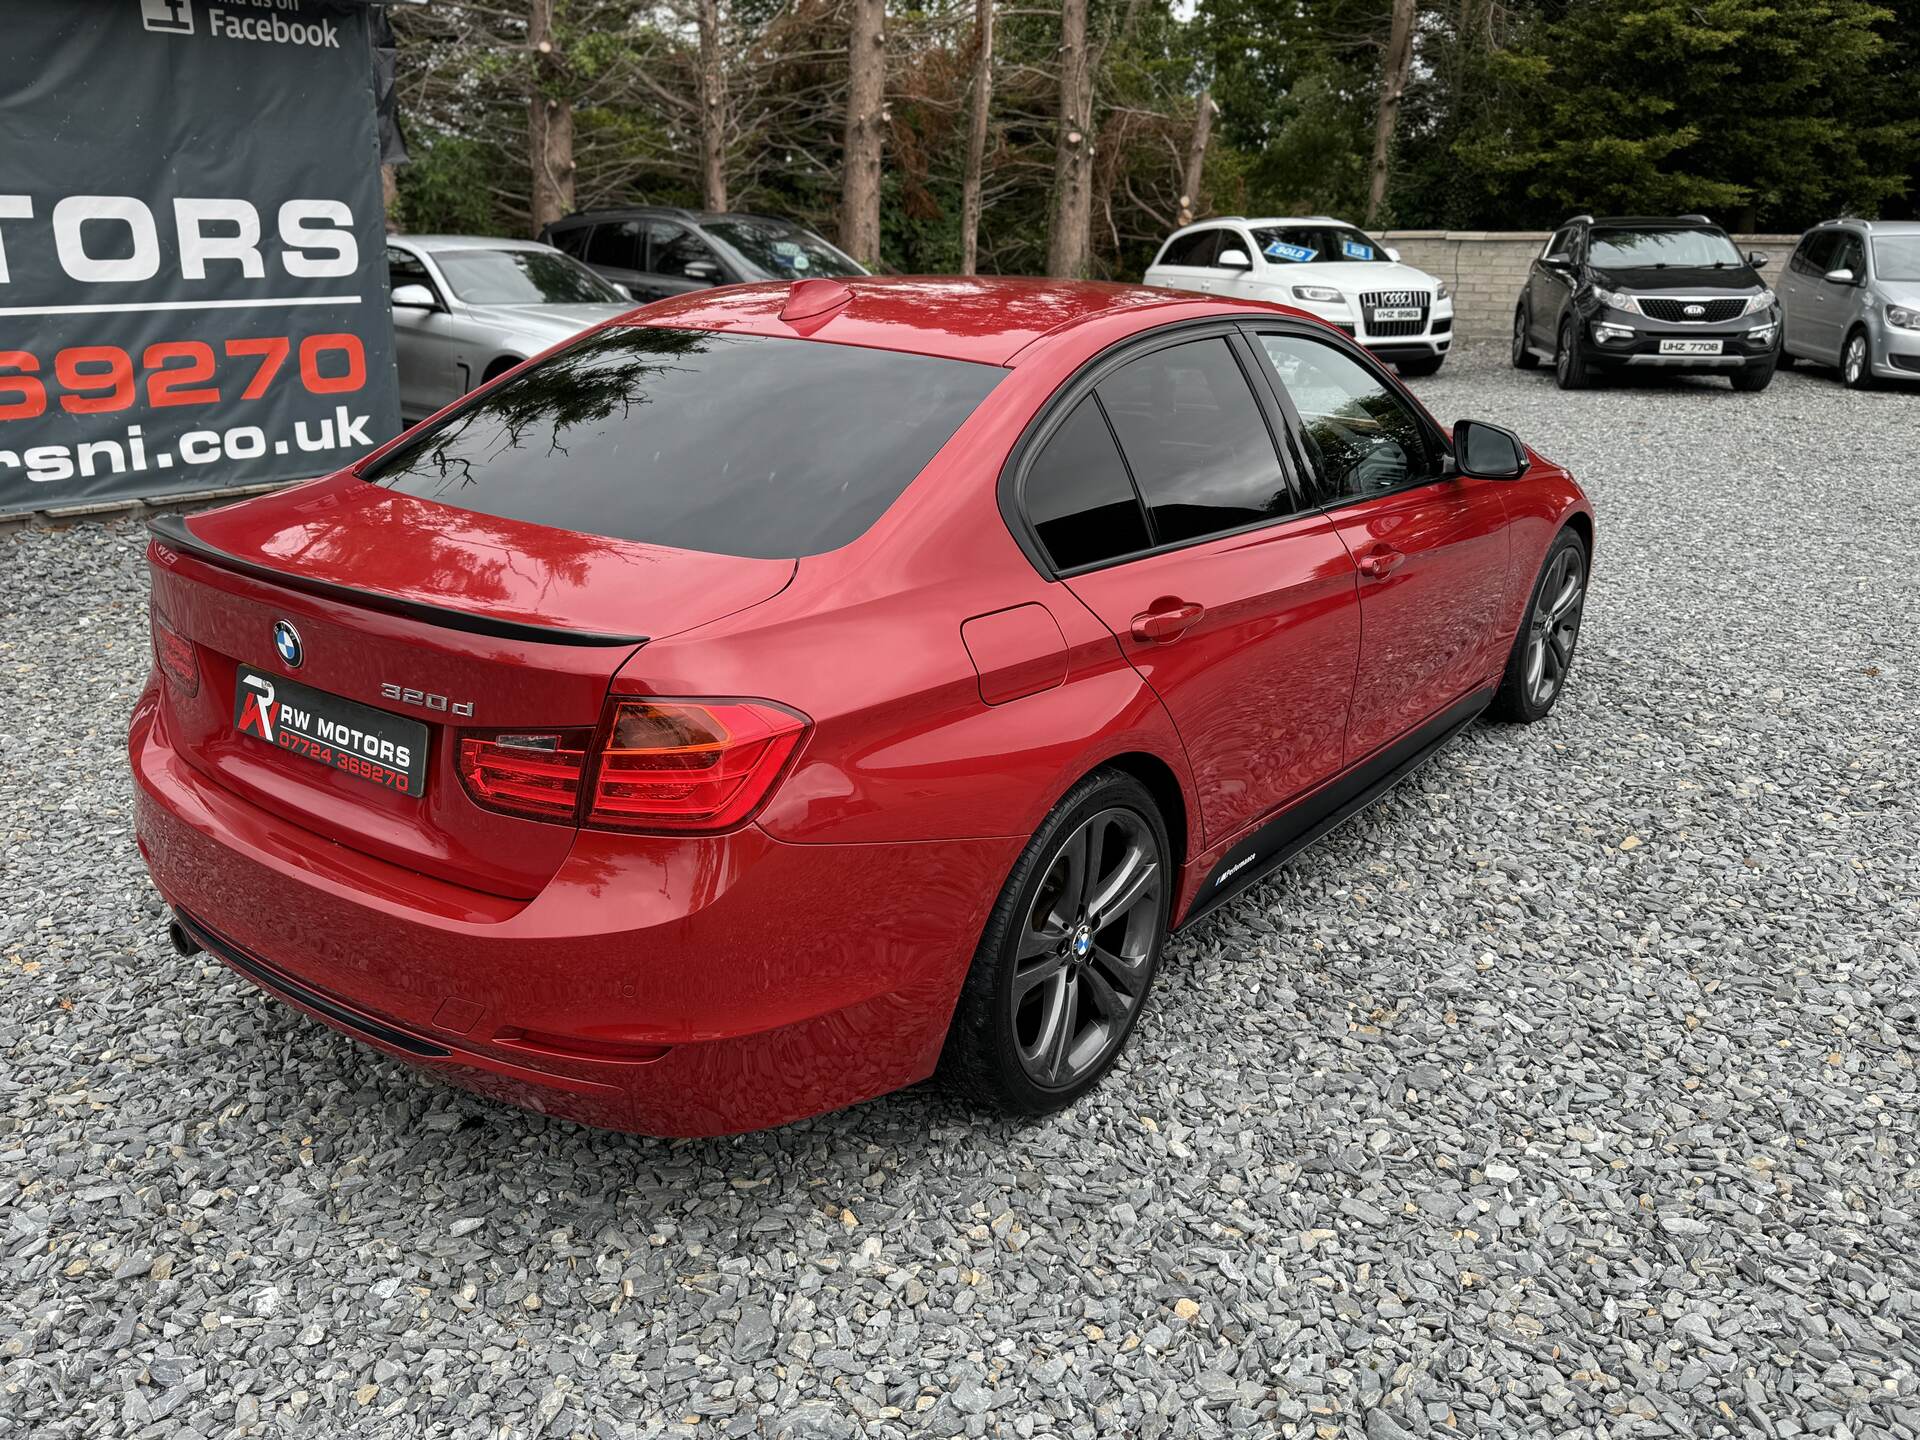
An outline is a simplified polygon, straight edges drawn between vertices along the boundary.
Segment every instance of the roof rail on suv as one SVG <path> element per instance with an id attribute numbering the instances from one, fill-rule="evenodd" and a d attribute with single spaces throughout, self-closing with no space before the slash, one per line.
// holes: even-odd
<path id="1" fill-rule="evenodd" d="M 665 205 L 638 204 L 626 206 L 607 206 L 570 212 L 555 222 L 600 218 L 612 216 L 639 214 L 670 216 L 674 218 L 690 220 L 694 218 L 694 212 L 684 207 Z"/>
<path id="2" fill-rule="evenodd" d="M 1683 215 L 1678 218 L 1684 221 L 1702 224 L 1713 224 L 1710 218 L 1702 214 L 1691 214 Z"/>
<path id="3" fill-rule="evenodd" d="M 1582 213 L 1573 216 L 1562 222 L 1561 226 L 1556 228 L 1565 228 L 1576 224 L 1593 222 L 1594 216 L 1590 213 Z"/>

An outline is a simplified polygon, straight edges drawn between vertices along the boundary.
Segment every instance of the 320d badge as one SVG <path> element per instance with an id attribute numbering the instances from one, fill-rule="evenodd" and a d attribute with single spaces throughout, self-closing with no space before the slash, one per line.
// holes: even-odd
<path id="1" fill-rule="evenodd" d="M 1576 482 L 1503 429 L 1469 420 L 1444 429 L 1352 339 L 1300 312 L 1258 302 L 1080 283 L 850 278 L 701 291 L 630 313 L 483 388 L 352 469 L 212 512 L 156 520 L 151 571 L 154 669 L 130 728 L 138 836 L 183 950 L 207 949 L 253 983 L 373 1047 L 514 1103 L 604 1126 L 662 1134 L 711 1134 L 781 1123 L 935 1075 L 985 1104 L 1028 1115 L 1066 1106 L 1109 1072 L 1148 1001 L 1171 931 L 1196 923 L 1410 772 L 1478 716 L 1537 722 L 1553 712 L 1574 659 L 1593 552 L 1593 513 Z M 300 632 L 300 682 L 272 640 L 275 619 Z"/>

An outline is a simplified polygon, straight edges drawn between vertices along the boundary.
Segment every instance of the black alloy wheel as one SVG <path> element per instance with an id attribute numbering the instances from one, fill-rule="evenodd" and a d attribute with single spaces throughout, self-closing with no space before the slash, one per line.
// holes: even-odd
<path id="1" fill-rule="evenodd" d="M 1503 682 L 1488 712 L 1491 718 L 1529 724 L 1546 717 L 1563 691 L 1579 635 L 1587 586 L 1587 552 L 1577 532 L 1563 529 L 1549 551 L 1513 649 Z"/>
<path id="2" fill-rule="evenodd" d="M 1055 808 L 1018 861 L 993 912 L 959 999 L 940 1064 L 940 1074 L 954 1089 L 1011 1114 L 1039 1115 L 1062 1108 L 1092 1087 L 1113 1064 L 1144 1007 L 1164 947 L 1176 875 L 1166 828 L 1151 795 L 1129 774 L 1101 770 L 1081 781 Z"/>
<path id="3" fill-rule="evenodd" d="M 1528 315 L 1524 306 L 1517 306 L 1515 312 L 1510 357 L 1514 369 L 1532 369 L 1538 365 L 1538 358 L 1530 348 Z"/>

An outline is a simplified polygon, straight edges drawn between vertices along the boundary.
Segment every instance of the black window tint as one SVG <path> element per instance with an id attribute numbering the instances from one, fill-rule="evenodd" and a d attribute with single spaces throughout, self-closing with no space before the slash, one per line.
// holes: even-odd
<path id="1" fill-rule="evenodd" d="M 1382 380 L 1351 357 L 1320 341 L 1291 335 L 1263 334 L 1259 339 L 1300 418 L 1305 441 L 1327 500 L 1355 497 L 1439 477 L 1438 456 L 1412 409 Z"/>
<path id="2" fill-rule="evenodd" d="M 641 254 L 642 226 L 640 221 L 602 222 L 594 228 L 585 259 L 593 265 L 637 271 L 643 268 Z"/>
<path id="3" fill-rule="evenodd" d="M 1850 269 L 1856 280 L 1864 277 L 1865 259 L 1864 247 L 1859 236 L 1850 232 L 1840 232 L 1831 257 L 1826 263 L 1825 270 Z"/>
<path id="4" fill-rule="evenodd" d="M 695 550 L 763 558 L 798 557 L 837 548 L 857 538 L 885 511 L 1003 376 L 1000 367 L 847 345 L 647 327 L 621 327 L 591 335 L 463 404 L 364 472 L 366 479 L 398 491 L 481 513 L 587 533 Z"/>
<path id="5" fill-rule="evenodd" d="M 576 258 L 585 258 L 590 227 L 584 226 L 571 226 L 550 231 L 548 243 Z"/>
<path id="6" fill-rule="evenodd" d="M 1212 265 L 1220 232 L 1216 229 L 1208 229 L 1177 238 L 1170 245 L 1159 263 L 1163 265 L 1197 266 L 1203 267 Z"/>
<path id="7" fill-rule="evenodd" d="M 1818 275 L 1823 274 L 1832 267 L 1828 262 L 1836 250 L 1839 239 L 1839 232 L 1830 230 L 1817 232 L 1808 238 L 1803 250 L 1806 273 Z"/>
<path id="8" fill-rule="evenodd" d="M 1149 511 L 1156 542 L 1169 543 L 1197 538 L 1286 514 L 1293 508 L 1292 497 L 1260 409 L 1226 338 L 1208 338 L 1156 350 L 1129 363 L 1099 385 L 1098 392 Z"/>
<path id="9" fill-rule="evenodd" d="M 1563 229 L 1553 235 L 1542 253 L 1542 257 L 1563 256 L 1571 257 L 1573 249 L 1573 230 Z"/>
<path id="10" fill-rule="evenodd" d="M 1079 402 L 1066 421 L 1052 434 L 1028 471 L 1024 485 L 1024 503 L 1029 518 L 1057 569 L 1065 570 L 1110 559 L 1147 548 L 1150 542 L 1143 513 L 1111 432 L 1096 400 L 1090 395 Z"/>

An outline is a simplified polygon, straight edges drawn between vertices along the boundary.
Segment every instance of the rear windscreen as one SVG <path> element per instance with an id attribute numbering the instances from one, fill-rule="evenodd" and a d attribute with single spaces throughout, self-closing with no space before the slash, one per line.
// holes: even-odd
<path id="1" fill-rule="evenodd" d="M 616 327 L 575 343 L 427 426 L 361 472 L 372 484 L 484 514 L 651 544 L 757 558 L 794 558 L 838 548 L 867 531 L 1007 371 L 970 362 L 828 343 L 646 327 Z"/>

